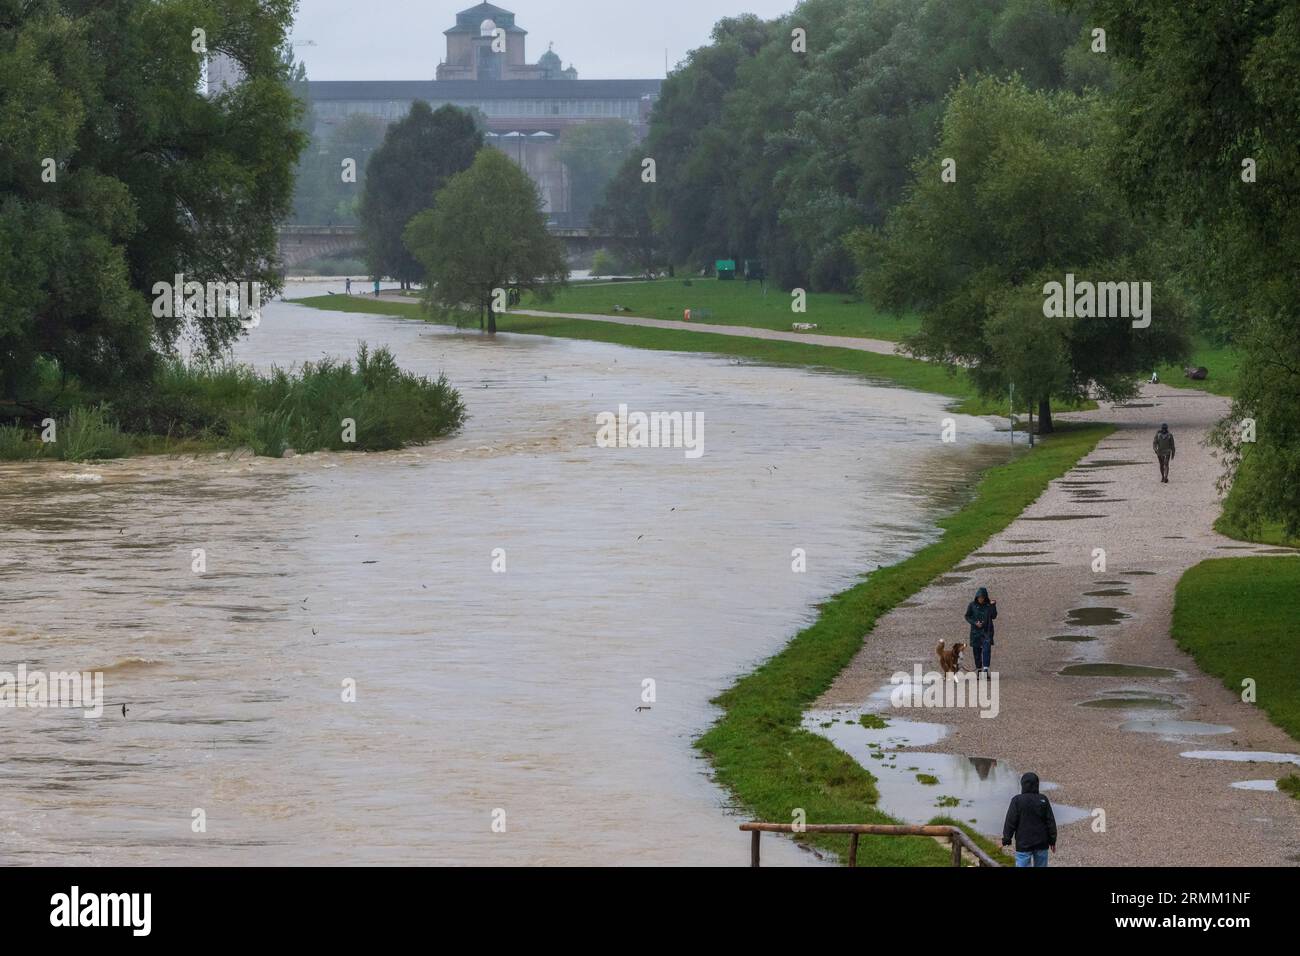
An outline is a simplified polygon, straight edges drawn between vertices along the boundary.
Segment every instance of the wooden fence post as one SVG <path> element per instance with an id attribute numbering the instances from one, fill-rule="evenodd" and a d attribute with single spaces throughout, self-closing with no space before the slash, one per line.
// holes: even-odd
<path id="1" fill-rule="evenodd" d="M 751 866 L 755 868 L 760 867 L 760 845 L 761 831 L 755 830 L 752 832 L 751 845 Z"/>

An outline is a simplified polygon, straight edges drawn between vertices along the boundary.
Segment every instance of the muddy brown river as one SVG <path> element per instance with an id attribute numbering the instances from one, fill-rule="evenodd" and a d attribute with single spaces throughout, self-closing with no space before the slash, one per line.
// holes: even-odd
<path id="1" fill-rule="evenodd" d="M 0 662 L 4 669 L 103 671 L 106 712 L 97 720 L 68 709 L 0 709 L 0 862 L 11 864 L 746 864 L 750 843 L 691 741 L 718 716 L 709 700 L 813 620 L 816 603 L 852 583 L 861 571 L 895 561 L 936 536 L 935 522 L 980 460 L 1006 452 L 987 422 L 958 416 L 958 445 L 941 444 L 942 400 L 833 373 L 755 365 L 717 356 L 643 351 L 590 342 L 468 333 L 391 318 L 320 312 L 276 302 L 236 355 L 262 367 L 354 352 L 357 341 L 389 345 L 404 366 L 433 376 L 444 371 L 464 395 L 471 417 L 461 434 L 430 446 L 383 454 L 138 459 L 94 464 L 0 464 Z M 703 455 L 690 460 L 677 448 L 597 448 L 596 416 L 619 408 L 703 414 Z M 817 863 L 788 841 L 766 842 L 765 864 Z M 793 549 L 805 551 L 807 572 L 792 572 Z M 205 552 L 206 573 L 192 570 L 195 548 Z"/>

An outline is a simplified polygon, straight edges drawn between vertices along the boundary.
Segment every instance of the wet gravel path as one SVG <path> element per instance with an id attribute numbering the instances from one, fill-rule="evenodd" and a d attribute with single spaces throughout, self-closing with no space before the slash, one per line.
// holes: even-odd
<path id="1" fill-rule="evenodd" d="M 1202 392 L 1149 385 L 1133 403 L 1064 417 L 1115 422 L 1119 429 L 982 549 L 952 574 L 881 620 L 862 650 L 816 707 L 858 707 L 896 671 L 934 670 L 936 641 L 965 641 L 964 609 L 978 586 L 988 586 L 999 608 L 993 664 L 1000 678 L 1000 713 L 983 719 L 975 709 L 910 710 L 909 718 L 944 722 L 951 733 L 929 750 L 992 758 L 1060 784 L 1051 799 L 1095 811 L 1091 817 L 1062 828 L 1054 865 L 1293 865 L 1300 861 L 1300 803 L 1284 794 L 1233 788 L 1233 782 L 1278 777 L 1293 769 L 1279 763 L 1248 763 L 1180 756 L 1194 750 L 1271 751 L 1298 755 L 1300 746 L 1216 679 L 1203 675 L 1169 635 L 1175 584 L 1183 572 L 1203 559 L 1274 551 L 1224 538 L 1211 529 L 1221 509 L 1214 485 L 1221 468 L 1201 441 L 1210 426 L 1228 410 L 1228 400 Z M 1150 440 L 1161 421 L 1169 422 L 1179 444 L 1169 484 L 1161 484 Z M 1067 676 L 1060 672 L 1071 665 L 1110 663 L 1173 669 L 1171 677 L 1156 674 Z M 1123 694 L 1145 695 L 1167 708 L 1079 705 Z M 1096 548 L 1105 550 L 1105 570 L 1093 570 Z"/>

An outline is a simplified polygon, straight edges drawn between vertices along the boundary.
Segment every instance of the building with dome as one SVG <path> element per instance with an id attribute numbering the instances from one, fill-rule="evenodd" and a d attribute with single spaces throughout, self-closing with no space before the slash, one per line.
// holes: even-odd
<path id="1" fill-rule="evenodd" d="M 551 44 L 535 63 L 528 63 L 526 45 L 528 32 L 517 24 L 514 13 L 486 1 L 457 13 L 455 24 L 445 31 L 446 51 L 431 80 L 393 81 L 307 81 L 309 102 L 319 137 L 327 136 L 330 127 L 359 112 L 393 122 L 405 116 L 414 100 L 424 100 L 435 109 L 446 103 L 477 111 L 484 117 L 487 141 L 505 152 L 530 174 L 539 187 L 554 224 L 560 227 L 580 227 L 569 212 L 574 208 L 567 173 L 559 158 L 559 145 L 568 129 L 598 120 L 622 120 L 632 125 L 639 139 L 645 135 L 650 114 L 663 82 L 659 79 L 582 80 L 573 64 L 566 65 Z"/>

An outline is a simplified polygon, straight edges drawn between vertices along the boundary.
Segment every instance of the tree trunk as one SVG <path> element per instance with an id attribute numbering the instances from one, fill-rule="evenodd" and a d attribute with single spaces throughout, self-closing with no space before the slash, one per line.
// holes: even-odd
<path id="1" fill-rule="evenodd" d="M 496 325 L 496 314 L 493 306 L 489 304 L 487 312 L 488 318 L 488 326 L 487 330 L 489 334 L 495 334 L 497 330 Z"/>
<path id="2" fill-rule="evenodd" d="M 1047 434 L 1054 431 L 1049 397 L 1044 397 L 1039 400 L 1039 416 L 1038 435 Z"/>

